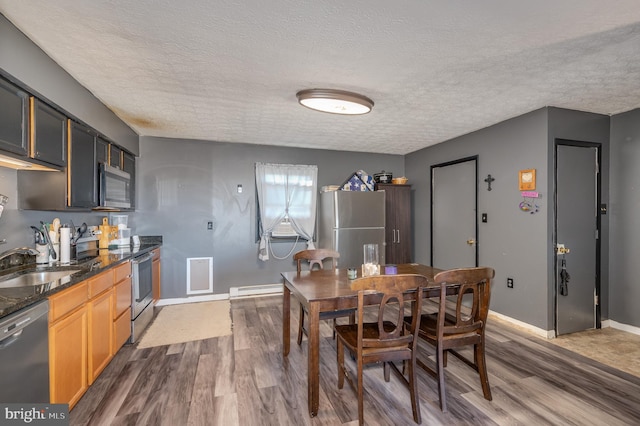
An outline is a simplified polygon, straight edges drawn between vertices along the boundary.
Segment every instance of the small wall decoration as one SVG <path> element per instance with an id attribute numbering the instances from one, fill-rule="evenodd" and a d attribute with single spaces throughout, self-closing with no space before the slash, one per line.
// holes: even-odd
<path id="1" fill-rule="evenodd" d="M 528 169 L 524 170 L 519 170 L 519 191 L 531 191 L 535 189 L 536 185 L 536 169 Z"/>
<path id="2" fill-rule="evenodd" d="M 527 212 L 531 214 L 535 214 L 539 211 L 539 207 L 537 199 L 541 198 L 543 196 L 539 192 L 533 191 L 524 191 L 520 193 L 522 194 L 523 200 L 519 205 L 519 209 L 524 212 Z"/>
<path id="3" fill-rule="evenodd" d="M 491 185 L 492 182 L 495 181 L 495 178 L 492 177 L 491 174 L 488 174 L 487 178 L 483 180 L 488 184 L 487 190 L 490 191 L 492 190 Z"/>

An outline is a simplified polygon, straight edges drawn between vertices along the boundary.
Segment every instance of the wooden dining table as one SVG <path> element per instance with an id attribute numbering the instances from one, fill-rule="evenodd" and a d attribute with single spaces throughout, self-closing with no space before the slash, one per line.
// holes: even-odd
<path id="1" fill-rule="evenodd" d="M 321 312 L 353 308 L 357 308 L 357 291 L 352 290 L 350 285 L 352 281 L 348 278 L 346 269 L 326 269 L 320 270 L 298 272 L 294 271 L 282 273 L 284 287 L 283 298 L 283 357 L 288 356 L 290 349 L 291 294 L 308 310 L 308 369 L 307 374 L 308 390 L 308 409 L 311 417 L 317 416 L 319 405 L 319 318 Z M 425 297 L 431 297 L 439 295 L 439 286 L 435 285 L 433 278 L 442 269 L 415 263 L 397 265 L 397 274 L 418 274 L 426 276 L 429 284 L 424 290 Z M 365 297 L 365 304 L 373 305 L 380 302 L 380 295 L 372 294 Z M 383 276 L 385 267 L 381 266 Z M 358 271 L 358 277 L 361 277 L 361 271 Z"/>

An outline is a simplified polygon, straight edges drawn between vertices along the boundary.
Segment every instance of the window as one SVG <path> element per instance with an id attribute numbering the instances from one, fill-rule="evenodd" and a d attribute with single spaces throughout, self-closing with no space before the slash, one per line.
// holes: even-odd
<path id="1" fill-rule="evenodd" d="M 264 261 L 269 260 L 269 242 L 273 238 L 295 237 L 305 239 L 309 248 L 314 248 L 312 238 L 315 231 L 317 188 L 317 165 L 300 165 L 278 164 L 256 163 L 256 184 L 258 199 L 260 242 L 259 258 Z"/>

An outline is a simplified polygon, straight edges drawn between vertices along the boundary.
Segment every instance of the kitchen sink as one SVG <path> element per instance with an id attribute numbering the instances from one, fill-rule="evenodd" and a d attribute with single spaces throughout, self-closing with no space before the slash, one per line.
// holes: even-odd
<path id="1" fill-rule="evenodd" d="M 70 280 L 70 276 L 75 273 L 80 271 L 82 269 L 69 269 L 71 270 L 53 271 L 36 271 L 23 274 L 4 279 L 0 279 L 0 288 L 26 287 L 40 285 L 67 278 Z"/>

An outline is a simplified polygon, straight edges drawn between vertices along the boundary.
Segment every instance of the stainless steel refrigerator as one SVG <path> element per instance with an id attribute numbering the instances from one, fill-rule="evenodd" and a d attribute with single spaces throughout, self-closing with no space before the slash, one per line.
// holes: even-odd
<path id="1" fill-rule="evenodd" d="M 385 264 L 385 191 L 330 191 L 320 193 L 319 201 L 318 238 L 317 248 L 333 249 L 340 253 L 338 264 L 339 268 L 346 268 L 351 267 L 360 268 L 363 262 L 363 244 L 378 243 L 379 264 Z"/>

